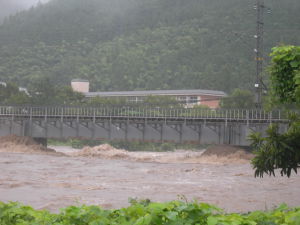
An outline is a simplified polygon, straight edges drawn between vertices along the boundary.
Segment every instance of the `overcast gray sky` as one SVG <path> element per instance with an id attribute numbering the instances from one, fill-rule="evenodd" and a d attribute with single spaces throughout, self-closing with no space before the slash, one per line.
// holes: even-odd
<path id="1" fill-rule="evenodd" d="M 9 5 L 16 6 L 29 7 L 36 4 L 40 1 L 41 2 L 45 2 L 49 0 L 0 0 L 0 9 L 4 4 L 4 6 Z"/>
<path id="2" fill-rule="evenodd" d="M 50 0 L 0 0 L 0 21 L 5 17 L 18 11 L 23 10 L 29 8 L 34 5 L 36 5 L 39 1 L 42 2 L 46 2 Z"/>
<path id="3" fill-rule="evenodd" d="M 36 4 L 37 2 L 38 4 L 39 0 L 1 0 L 0 1 L 9 1 L 14 2 L 23 6 L 24 7 L 29 7 Z M 40 0 L 41 1 L 40 2 L 45 2 L 48 0 Z"/>

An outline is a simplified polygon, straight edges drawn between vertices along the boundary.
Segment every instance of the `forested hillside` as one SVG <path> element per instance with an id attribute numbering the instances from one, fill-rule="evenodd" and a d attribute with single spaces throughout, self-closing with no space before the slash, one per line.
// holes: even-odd
<path id="1" fill-rule="evenodd" d="M 39 3 L 40 2 L 46 2 L 49 0 L 0 0 L 0 24 L 4 18 L 14 14 L 19 11 L 29 8 Z"/>
<path id="2" fill-rule="evenodd" d="M 0 80 L 5 81 L 12 81 L 24 86 L 28 86 L 40 79 L 48 79 L 56 85 L 68 85 L 73 78 L 85 78 L 91 81 L 92 89 L 100 91 L 113 90 L 172 89 L 190 89 L 195 88 L 224 90 L 228 92 L 237 87 L 252 89 L 255 78 L 254 45 L 255 23 L 256 19 L 253 0 L 104 0 L 53 0 L 46 4 L 42 4 L 7 19 L 0 27 Z M 290 44 L 300 44 L 300 4 L 299 0 L 265 0 L 266 5 L 271 9 L 271 13 L 265 15 L 265 51 L 267 56 L 272 47 L 281 43 Z"/>

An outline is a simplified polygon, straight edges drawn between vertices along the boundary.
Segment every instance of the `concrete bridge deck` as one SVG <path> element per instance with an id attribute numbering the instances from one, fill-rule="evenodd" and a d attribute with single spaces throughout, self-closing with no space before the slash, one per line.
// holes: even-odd
<path id="1" fill-rule="evenodd" d="M 251 131 L 264 132 L 271 123 L 278 123 L 281 130 L 285 130 L 288 122 L 286 114 L 280 111 L 273 111 L 269 112 L 255 109 L 251 110 L 197 109 L 170 108 L 128 107 L 51 107 L 9 106 L 0 106 L 0 136 L 12 134 L 24 136 L 31 136 L 37 138 L 76 138 L 122 140 L 133 140 L 163 142 L 163 141 L 178 142 L 190 142 L 206 144 L 210 143 L 240 145 L 249 145 L 247 138 Z"/>

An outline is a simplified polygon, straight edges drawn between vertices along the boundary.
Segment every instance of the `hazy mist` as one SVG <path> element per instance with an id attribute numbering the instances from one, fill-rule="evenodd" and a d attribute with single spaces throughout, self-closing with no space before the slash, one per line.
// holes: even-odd
<path id="1" fill-rule="evenodd" d="M 4 19 L 6 17 L 19 11 L 30 8 L 31 6 L 35 5 L 39 2 L 43 2 L 42 3 L 49 1 L 50 0 L 0 0 L 0 21 Z"/>

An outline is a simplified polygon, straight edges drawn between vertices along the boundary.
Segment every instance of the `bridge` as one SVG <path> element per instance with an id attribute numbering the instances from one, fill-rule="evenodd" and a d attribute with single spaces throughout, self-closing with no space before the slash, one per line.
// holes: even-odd
<path id="1" fill-rule="evenodd" d="M 251 110 L 199 109 L 140 107 L 111 107 L 105 106 L 93 107 L 41 107 L 19 106 L 0 106 L 0 136 L 12 135 L 29 136 L 46 143 L 47 138 L 78 138 L 104 140 L 118 140 L 137 141 L 191 143 L 209 144 L 213 143 L 218 144 L 243 145 L 246 146 L 250 144 L 247 138 L 252 131 L 264 133 L 268 126 L 273 123 L 279 124 L 279 128 L 282 132 L 286 130 L 288 121 L 286 115 L 280 111 L 273 111 L 269 112 L 255 109 Z"/>

